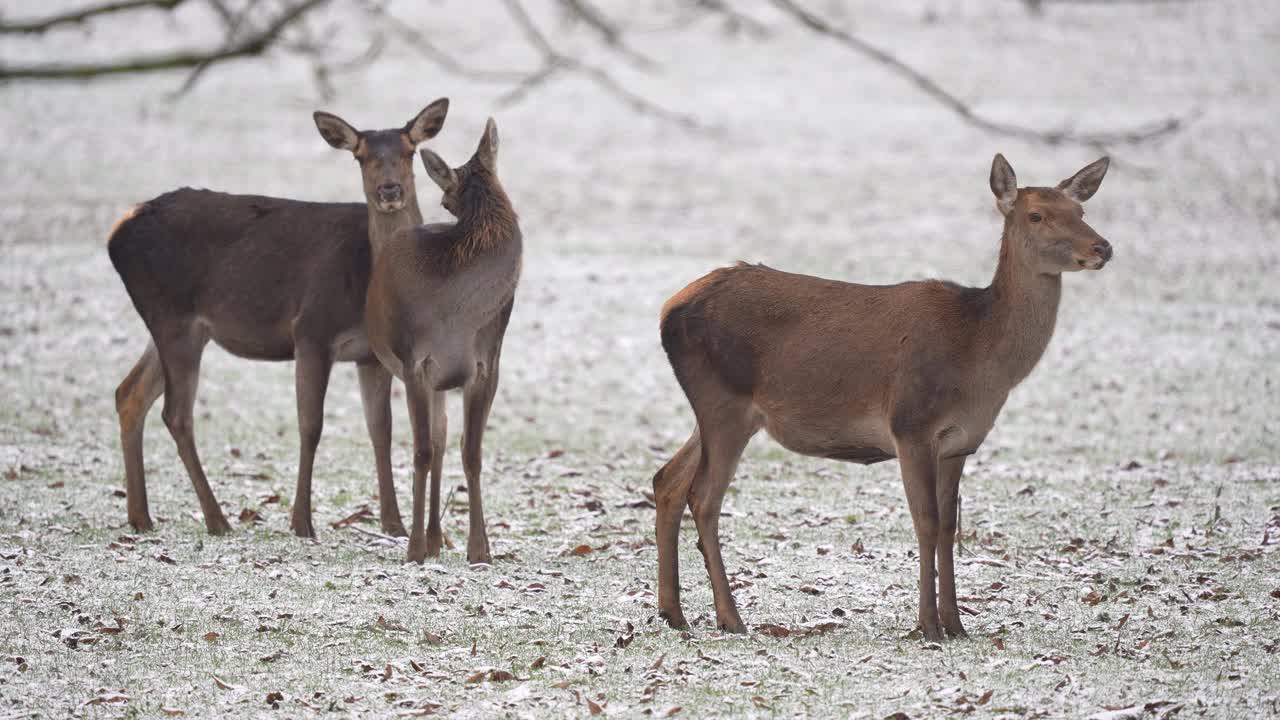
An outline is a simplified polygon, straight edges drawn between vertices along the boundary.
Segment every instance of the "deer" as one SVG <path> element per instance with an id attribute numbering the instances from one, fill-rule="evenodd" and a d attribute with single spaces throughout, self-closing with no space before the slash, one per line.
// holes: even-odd
<path id="1" fill-rule="evenodd" d="M 1084 221 L 1082 204 L 1095 194 L 1110 164 L 1105 156 L 1053 187 L 1018 187 L 1013 167 L 998 153 L 993 160 L 989 182 L 1004 223 L 996 271 L 990 286 L 977 289 L 935 279 L 880 286 L 849 283 L 745 264 L 714 270 L 673 295 L 661 309 L 661 343 L 697 421 L 691 437 L 654 476 L 659 614 L 673 628 L 688 629 L 680 603 L 677 541 L 684 508 L 690 508 L 711 585 L 717 628 L 730 633 L 746 632 L 731 591 L 721 553 L 719 519 L 723 499 L 747 442 L 762 428 L 783 447 L 800 454 L 869 465 L 897 458 L 919 550 L 918 628 L 928 642 L 966 636 L 957 603 L 953 555 L 960 481 L 967 457 L 975 453 L 991 429 L 1010 391 L 1032 372 L 1051 339 L 1061 296 L 1062 273 L 1101 269 L 1113 256 L 1112 246 Z"/>
<path id="2" fill-rule="evenodd" d="M 374 451 L 382 530 L 389 535 L 406 535 L 396 499 L 391 466 L 391 376 L 372 354 L 364 325 L 364 305 L 372 258 L 368 240 L 369 228 L 397 217 L 420 223 L 412 174 L 393 170 L 411 168 L 415 147 L 441 131 L 449 102 L 442 98 L 428 105 L 402 128 L 363 133 L 366 164 L 387 168 L 388 180 L 374 188 L 380 203 L 311 202 L 183 188 L 134 206 L 117 221 L 108 238 L 108 254 L 152 339 L 115 394 L 125 466 L 128 524 L 140 531 L 151 530 L 142 454 L 145 417 L 158 398 L 164 396 L 162 416 L 194 487 L 209 534 L 225 534 L 231 529 L 210 487 L 195 445 L 193 413 L 203 351 L 210 339 L 234 355 L 253 360 L 294 361 L 300 456 L 290 527 L 298 537 L 315 537 L 311 500 L 312 470 L 323 426 L 323 406 L 333 363 L 356 362 L 366 426 Z"/>
<path id="3" fill-rule="evenodd" d="M 382 364 L 404 384 L 413 438 L 413 511 L 407 561 L 421 563 L 440 554 L 443 540 L 440 522 L 440 475 L 431 472 L 429 522 L 424 526 L 427 469 L 439 466 L 446 434 L 445 391 L 461 388 L 463 392 L 462 460 L 469 503 L 467 559 L 472 563 L 492 563 L 481 497 L 482 441 L 498 382 L 501 351 L 521 270 L 522 238 L 515 212 L 497 174 L 498 133 L 494 120 L 490 117 L 474 154 L 463 167 L 453 168 L 428 148 L 420 152 L 427 174 L 442 190 L 441 206 L 456 218 L 456 222 L 427 224 L 370 223 L 371 268 L 365 308 L 365 321 L 371 349 Z M 360 137 L 338 117 L 316 118 L 333 147 L 361 153 Z M 377 167 L 362 163 L 363 179 L 367 188 L 380 181 Z"/>

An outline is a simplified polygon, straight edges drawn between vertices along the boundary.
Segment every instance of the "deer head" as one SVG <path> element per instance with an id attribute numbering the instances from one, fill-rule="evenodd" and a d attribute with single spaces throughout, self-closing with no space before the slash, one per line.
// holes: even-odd
<path id="1" fill-rule="evenodd" d="M 360 165 L 365 194 L 370 206 L 384 213 L 396 212 L 404 208 L 410 197 L 415 197 L 413 170 L 413 156 L 417 145 L 437 134 L 442 127 L 448 110 L 449 99 L 441 98 L 428 105 L 402 128 L 385 130 L 359 131 L 338 116 L 326 112 L 316 111 L 313 117 L 321 136 L 334 148 L 350 151 Z"/>
<path id="2" fill-rule="evenodd" d="M 1023 266 L 1041 274 L 1057 274 L 1085 269 L 1100 270 L 1113 256 L 1112 246 L 1085 222 L 1082 204 L 1095 194 L 1108 169 L 1109 157 L 1103 157 L 1085 167 L 1053 188 L 1035 187 L 1018 188 L 1014 171 L 1002 155 L 997 153 L 993 161 L 990 178 L 990 186 L 997 199 L 997 207 L 1005 217 L 1005 230 L 1014 259 Z"/>

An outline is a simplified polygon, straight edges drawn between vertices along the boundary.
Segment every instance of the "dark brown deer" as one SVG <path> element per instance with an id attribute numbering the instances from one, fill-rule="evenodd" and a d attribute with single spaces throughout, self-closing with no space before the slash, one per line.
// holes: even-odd
<path id="1" fill-rule="evenodd" d="M 163 416 L 196 491 L 209 533 L 222 534 L 230 529 L 204 474 L 194 441 L 193 414 L 202 351 L 210 339 L 237 356 L 258 360 L 294 360 L 301 452 L 291 525 L 297 536 L 314 537 L 311 506 L 312 467 L 323 424 L 323 403 L 333 362 L 356 361 L 367 427 L 375 451 L 382 530 L 393 535 L 405 534 L 394 492 L 390 460 L 390 376 L 371 353 L 362 321 L 372 256 L 368 241 L 369 227 L 403 215 L 408 223 L 420 222 L 411 171 L 415 146 L 438 133 L 448 112 L 447 99 L 434 101 L 401 129 L 363 133 L 366 165 L 378 168 L 375 192 L 382 200 L 375 210 L 372 203 L 319 203 L 187 189 L 167 193 L 131 209 L 116 225 L 108 243 L 110 257 L 153 340 L 116 392 L 126 473 L 128 520 L 137 530 L 151 529 L 143 466 L 142 444 L 145 416 L 158 397 L 164 394 Z"/>
<path id="2" fill-rule="evenodd" d="M 1005 220 L 998 265 L 990 287 L 970 288 L 940 281 L 909 282 L 890 286 L 859 285 L 742 264 L 707 274 L 673 296 L 662 309 L 661 338 L 676 376 L 693 409 L 697 425 L 690 439 L 654 477 L 660 614 L 675 628 L 687 627 L 679 599 L 678 538 L 683 508 L 691 508 L 712 587 L 718 627 L 731 632 L 746 631 L 733 599 L 721 555 L 718 521 L 724 495 L 748 440 L 762 428 L 786 448 L 798 453 L 868 464 L 898 458 L 919 548 L 919 625 L 928 641 L 965 635 L 956 600 L 953 558 L 958 488 L 965 460 L 984 441 L 1011 389 L 1030 373 L 1051 339 L 1060 298 L 1062 272 L 1101 268 L 1112 256 L 1112 246 L 1084 222 L 1081 204 L 1096 192 L 1109 166 L 1105 156 L 1054 187 L 1017 188 L 1014 172 L 1001 154 L 995 156 L 989 182 Z M 935 557 L 939 588 L 935 597 Z"/>
<path id="3" fill-rule="evenodd" d="M 468 561 L 475 563 L 492 562 L 483 513 L 480 478 L 483 433 L 497 386 L 501 349 L 521 268 L 522 239 L 515 213 L 496 173 L 498 138 L 496 126 L 490 118 L 474 155 L 464 166 L 454 169 L 428 149 L 421 152 L 428 174 L 443 190 L 442 205 L 457 218 L 456 223 L 408 227 L 383 224 L 369 227 L 373 258 L 364 318 L 372 349 L 384 366 L 404 382 L 414 442 L 413 518 L 407 559 L 414 563 L 439 554 L 443 540 L 440 524 L 440 476 L 431 474 L 429 522 L 424 529 L 427 469 L 439 464 L 445 436 L 444 390 L 464 389 L 464 422 L 462 456 L 469 501 Z M 353 137 L 338 146 L 359 152 Z M 366 186 L 371 183 L 369 165 L 363 166 Z"/>

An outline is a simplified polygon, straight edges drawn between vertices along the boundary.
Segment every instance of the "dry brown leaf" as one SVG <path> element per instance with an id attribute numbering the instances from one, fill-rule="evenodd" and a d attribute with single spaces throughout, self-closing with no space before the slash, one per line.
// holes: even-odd
<path id="1" fill-rule="evenodd" d="M 284 700 L 284 695 L 278 691 L 267 692 L 265 696 L 265 703 L 275 709 L 279 709 L 280 705 Z"/>
<path id="2" fill-rule="evenodd" d="M 202 638 L 207 642 L 212 643 L 217 641 L 221 636 L 219 632 L 213 631 L 208 631 Z"/>
<path id="3" fill-rule="evenodd" d="M 665 658 L 665 652 L 656 659 L 649 669 L 651 671 L 656 671 L 661 668 L 664 662 Z"/>
<path id="4" fill-rule="evenodd" d="M 160 710 L 167 716 L 172 717 L 186 716 L 185 710 L 177 708 L 173 708 L 161 706 Z"/>
<path id="5" fill-rule="evenodd" d="M 117 692 L 102 691 L 93 697 L 83 702 L 80 707 L 85 707 L 94 705 L 117 704 L 123 704 L 128 703 L 130 699 L 127 695 Z"/>
<path id="6" fill-rule="evenodd" d="M 598 715 L 603 712 L 603 708 L 589 698 L 584 698 L 588 709 L 591 715 Z"/>
<path id="7" fill-rule="evenodd" d="M 655 712 L 653 716 L 663 718 L 671 717 L 677 714 L 681 711 L 681 707 L 672 705 Z"/>
<path id="8" fill-rule="evenodd" d="M 228 683 L 216 675 L 211 676 L 215 684 L 219 689 L 226 690 L 238 690 L 243 688 L 239 686 Z"/>
<path id="9" fill-rule="evenodd" d="M 488 673 L 485 669 L 475 673 L 468 677 L 464 682 L 467 684 L 479 683 L 485 679 Z"/>
<path id="10" fill-rule="evenodd" d="M 778 638 L 784 638 L 790 636 L 793 632 L 788 628 L 775 624 L 767 623 L 756 626 L 757 631 L 765 635 Z"/>
<path id="11" fill-rule="evenodd" d="M 545 664 L 548 659 L 544 656 L 540 656 L 534 660 L 531 664 L 531 669 L 541 669 Z"/>
<path id="12" fill-rule="evenodd" d="M 514 673 L 504 670 L 496 669 L 489 672 L 489 680 L 493 682 L 507 682 L 515 679 Z"/>
<path id="13" fill-rule="evenodd" d="M 975 703 L 980 706 L 985 705 L 990 701 L 994 693 L 994 690 L 986 690 Z"/>
<path id="14" fill-rule="evenodd" d="M 584 544 L 580 544 L 572 549 L 568 554 L 575 556 L 582 556 L 592 553 L 593 549 L 590 545 Z"/>

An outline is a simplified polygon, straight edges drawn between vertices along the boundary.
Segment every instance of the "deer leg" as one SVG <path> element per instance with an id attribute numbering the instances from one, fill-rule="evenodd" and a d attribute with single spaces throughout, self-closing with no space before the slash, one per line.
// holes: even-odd
<path id="1" fill-rule="evenodd" d="M 443 450 L 447 433 L 446 400 L 445 392 L 432 392 L 430 408 L 430 428 L 429 439 L 431 446 L 430 479 L 430 499 L 426 541 L 427 555 L 431 557 L 439 557 L 443 544 L 443 537 L 440 514 L 443 456 Z"/>
<path id="2" fill-rule="evenodd" d="M 953 637 L 968 637 L 962 624 L 956 594 L 953 549 L 957 527 L 957 501 L 959 485 L 965 462 L 965 457 L 943 459 L 939 464 L 937 493 L 937 502 L 939 513 L 939 528 L 937 537 L 938 609 L 941 623 L 947 634 Z"/>
<path id="3" fill-rule="evenodd" d="M 931 445 L 927 443 L 904 445 L 900 443 L 898 449 L 904 486 L 918 542 L 919 558 L 919 590 L 918 621 L 925 638 L 932 642 L 941 642 L 943 637 L 939 622 L 935 590 L 935 551 L 939 525 L 939 518 L 935 488 L 937 477 L 938 461 Z"/>
<path id="4" fill-rule="evenodd" d="M 126 478 L 127 517 L 131 526 L 140 531 L 150 531 L 154 525 L 149 513 L 143 459 L 143 434 L 146 417 L 150 409 L 163 392 L 164 384 L 163 369 L 155 344 L 149 342 L 147 348 L 116 391 L 116 405 L 119 417 Z"/>
<path id="5" fill-rule="evenodd" d="M 332 359 L 327 349 L 314 343 L 295 341 L 295 385 L 300 443 L 300 455 L 297 481 L 291 517 L 291 528 L 298 537 L 315 538 L 312 514 L 312 477 L 315 455 L 323 430 L 323 406 L 332 365 Z"/>
<path id="6" fill-rule="evenodd" d="M 712 431 L 700 422 L 703 446 L 702 461 L 695 476 L 688 500 L 699 535 L 698 547 L 702 554 L 711 583 L 718 627 L 726 632 L 743 633 L 747 630 L 739 615 L 731 591 L 722 557 L 718 526 L 724 494 L 733 478 L 740 456 L 753 432 L 745 423 L 730 420 L 717 423 Z"/>
<path id="7" fill-rule="evenodd" d="M 426 484 L 432 461 L 431 436 L 431 408 L 432 394 L 422 376 L 422 369 L 405 361 L 404 382 L 413 437 L 413 466 L 414 470 L 412 518 L 407 561 L 422 563 L 428 554 L 425 527 Z M 438 508 L 432 507 L 433 518 L 438 512 Z"/>
<path id="8" fill-rule="evenodd" d="M 187 327 L 163 341 L 156 336 L 157 346 L 163 366 L 165 384 L 162 417 L 172 436 L 196 492 L 208 532 L 214 535 L 226 534 L 231 529 L 209 485 L 201 464 L 194 439 L 193 414 L 198 382 L 201 357 L 207 339 L 195 327 Z"/>
<path id="9" fill-rule="evenodd" d="M 481 493 L 482 448 L 486 424 L 498 384 L 498 367 L 496 356 L 490 367 L 479 370 L 464 389 L 464 429 L 462 437 L 462 461 L 468 489 L 469 509 L 468 559 L 472 563 L 491 563 L 491 556 Z"/>
<path id="10" fill-rule="evenodd" d="M 658 600 L 659 614 L 674 629 L 687 629 L 688 625 L 683 615 L 680 600 L 678 540 L 681 521 L 689 499 L 689 494 L 703 452 L 697 427 L 684 446 L 654 475 L 653 484 L 656 506 L 656 541 L 658 557 Z"/>
<path id="11" fill-rule="evenodd" d="M 391 440 L 392 418 L 390 403 L 392 375 L 376 361 L 358 363 L 357 369 L 366 424 L 373 449 L 377 475 L 381 528 L 385 534 L 396 537 L 407 536 L 398 506 L 391 464 Z"/>

